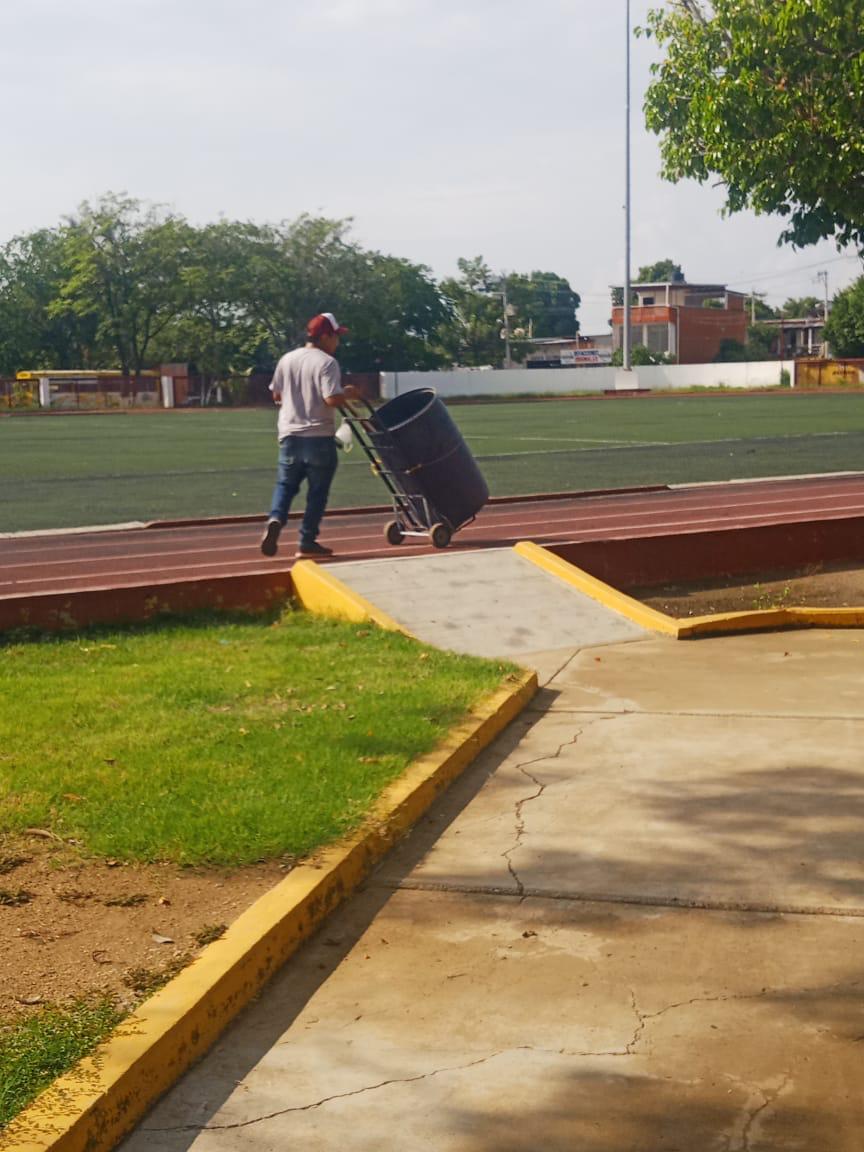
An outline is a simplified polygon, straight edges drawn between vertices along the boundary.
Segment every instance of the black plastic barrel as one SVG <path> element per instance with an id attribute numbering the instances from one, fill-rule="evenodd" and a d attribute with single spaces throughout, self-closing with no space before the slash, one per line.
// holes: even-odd
<path id="1" fill-rule="evenodd" d="M 395 476 L 397 484 L 407 495 L 425 497 L 433 513 L 432 520 L 444 523 L 454 531 L 471 520 L 489 499 L 488 487 L 467 445 L 445 406 L 432 388 L 422 388 L 407 392 L 385 403 L 375 413 L 374 424 L 377 431 L 369 433 L 383 465 Z"/>

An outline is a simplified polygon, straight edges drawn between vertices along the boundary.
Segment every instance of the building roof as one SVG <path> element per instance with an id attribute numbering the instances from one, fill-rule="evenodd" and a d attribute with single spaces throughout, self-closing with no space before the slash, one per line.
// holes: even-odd
<path id="1" fill-rule="evenodd" d="M 825 321 L 823 317 L 819 316 L 810 316 L 812 317 L 794 318 L 771 318 L 759 321 L 759 323 L 764 325 L 787 329 L 794 329 L 799 328 L 803 329 L 821 327 L 824 325 Z"/>
<path id="2" fill-rule="evenodd" d="M 696 284 L 680 280 L 675 281 L 645 282 L 631 283 L 631 289 L 658 289 L 667 287 L 681 289 L 687 289 L 699 292 L 707 292 L 719 294 L 726 294 L 732 296 L 747 296 L 748 294 L 729 289 L 723 284 Z M 623 287 L 619 285 L 615 287 Z"/>

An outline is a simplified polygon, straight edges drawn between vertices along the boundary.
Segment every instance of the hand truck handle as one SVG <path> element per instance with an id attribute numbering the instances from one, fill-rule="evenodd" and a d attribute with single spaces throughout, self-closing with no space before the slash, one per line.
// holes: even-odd
<path id="1" fill-rule="evenodd" d="M 343 411 L 347 412 L 354 419 L 373 419 L 376 411 L 369 401 L 363 396 L 358 395 L 346 400 L 343 406 Z M 357 404 L 362 404 L 366 410 L 366 415 L 361 415 L 356 408 Z"/>

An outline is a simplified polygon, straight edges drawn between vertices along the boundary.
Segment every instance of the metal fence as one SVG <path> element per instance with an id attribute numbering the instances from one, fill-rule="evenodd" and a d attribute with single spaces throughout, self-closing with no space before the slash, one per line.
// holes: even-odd
<path id="1" fill-rule="evenodd" d="M 19 381 L 14 378 L 0 378 L 0 410 L 25 410 L 38 408 L 38 388 L 36 383 L 28 381 Z"/>
<path id="2" fill-rule="evenodd" d="M 88 376 L 82 373 L 81 378 L 52 379 L 50 386 L 50 408 L 55 411 L 97 411 L 158 408 L 164 402 L 160 377 Z M 181 407 L 242 406 L 271 406 L 273 401 L 268 388 L 272 377 L 271 373 L 261 373 L 219 381 L 199 376 L 177 378 L 174 382 L 174 406 Z M 0 378 L 0 410 L 37 410 L 40 406 L 38 380 L 20 380 L 13 378 Z M 380 395 L 378 373 L 348 373 L 343 376 L 344 382 L 353 384 L 371 401 Z"/>
<path id="3" fill-rule="evenodd" d="M 864 359 L 847 358 L 845 359 L 829 359 L 807 360 L 799 359 L 795 361 L 795 387 L 803 389 L 813 389 L 856 388 L 864 386 Z"/>

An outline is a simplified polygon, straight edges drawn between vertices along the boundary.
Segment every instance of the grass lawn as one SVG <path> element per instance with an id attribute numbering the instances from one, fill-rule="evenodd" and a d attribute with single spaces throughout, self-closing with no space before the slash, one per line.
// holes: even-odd
<path id="1" fill-rule="evenodd" d="M 180 865 L 243 865 L 264 859 L 300 857 L 357 826 L 381 792 L 413 759 L 432 749 L 475 704 L 500 686 L 513 666 L 437 651 L 400 634 L 288 612 L 275 619 L 201 619 L 0 644 L 0 849 L 26 829 L 41 829 L 68 842 L 80 856 L 120 861 L 170 861 Z M 104 1038 L 124 1013 L 112 997 L 85 995 L 75 1002 L 43 1005 L 0 1020 L 0 1127 Z M 15 892 L 0 870 L 0 905 L 28 900 L 33 893 Z"/>
<path id="2" fill-rule="evenodd" d="M 382 789 L 414 758 L 430 750 L 477 700 L 499 687 L 510 666 L 438 651 L 395 633 L 288 612 L 275 621 L 170 622 L 124 631 L 102 631 L 0 646 L 0 833 L 39 827 L 80 844 L 80 852 L 128 860 L 239 865 L 266 858 L 303 855 L 356 826 Z"/>
<path id="3" fill-rule="evenodd" d="M 827 395 L 787 393 L 752 395 L 723 393 L 649 398 L 595 398 L 453 405 L 451 409 L 495 495 L 574 490 L 859 469 L 864 458 L 864 393 Z M 0 532 L 140 520 L 266 512 L 276 471 L 275 412 L 264 409 L 80 415 L 13 415 L 0 417 Z M 341 459 L 331 499 L 331 508 L 387 502 L 387 492 L 359 448 Z"/>
<path id="4" fill-rule="evenodd" d="M 51 1006 L 42 1009 L 28 1018 L 16 1021 L 0 1021 L 0 1129 L 55 1079 L 86 1055 L 107 1036 L 123 1016 L 109 999 L 92 999 L 61 1007 Z"/>

